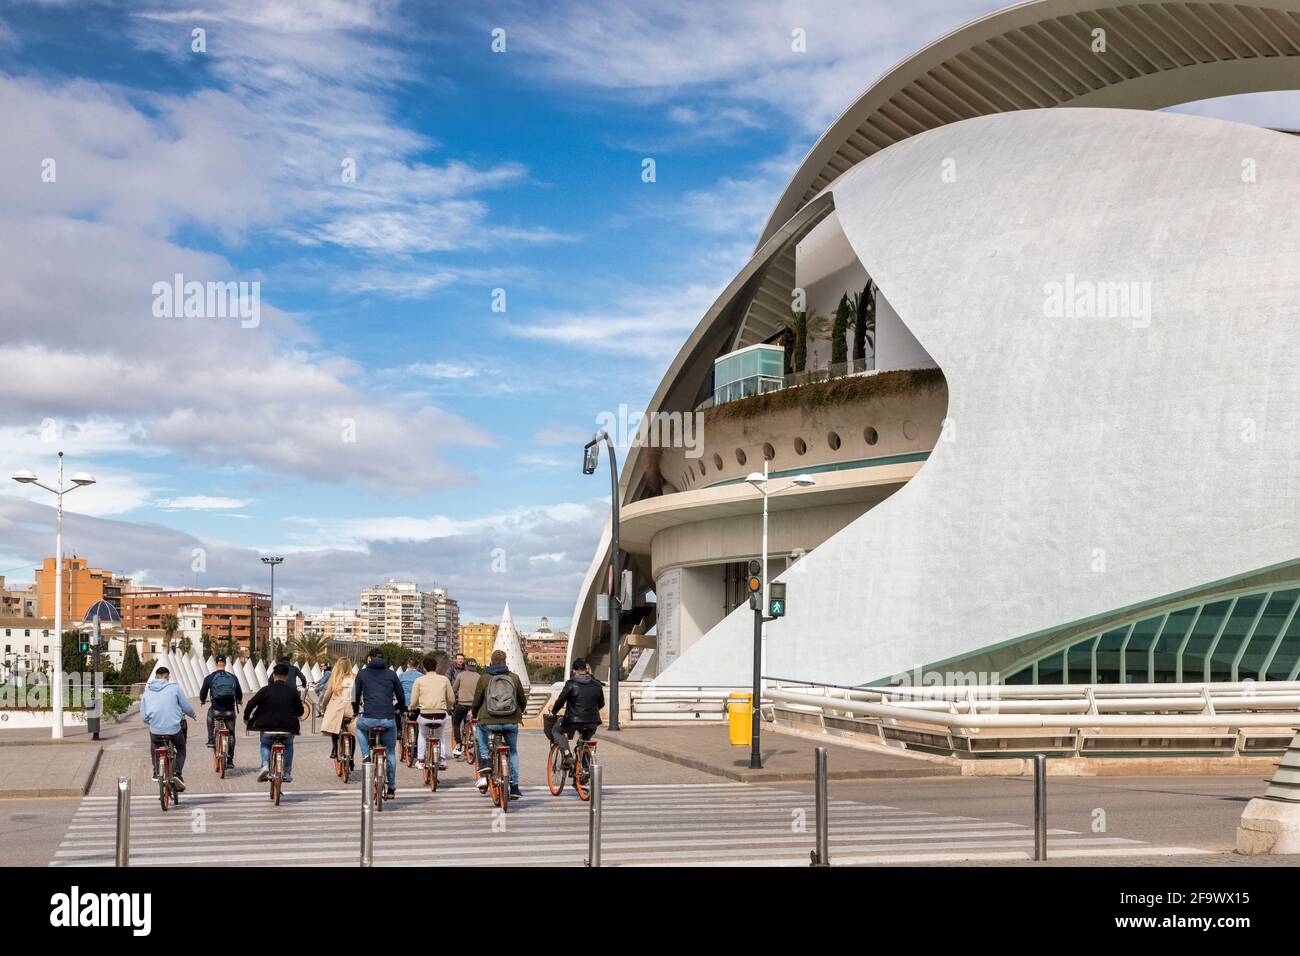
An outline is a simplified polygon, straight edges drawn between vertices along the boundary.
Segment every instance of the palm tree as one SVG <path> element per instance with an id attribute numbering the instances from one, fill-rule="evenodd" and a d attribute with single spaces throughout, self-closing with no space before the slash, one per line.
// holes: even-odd
<path id="1" fill-rule="evenodd" d="M 178 622 L 176 616 L 171 614 L 166 614 L 161 617 L 160 625 L 166 636 L 166 646 L 168 650 L 172 650 L 174 636 L 178 628 Z"/>
<path id="2" fill-rule="evenodd" d="M 807 345 L 810 335 L 816 339 L 817 332 L 829 327 L 825 318 L 814 313 L 811 317 L 807 312 L 795 312 L 790 316 L 780 321 L 785 330 L 781 333 L 782 343 L 786 350 L 785 374 L 803 373 L 806 369 L 807 359 Z"/>
<path id="3" fill-rule="evenodd" d="M 831 366 L 840 366 L 846 364 L 848 360 L 847 338 L 849 316 L 851 312 L 851 308 L 847 292 L 841 298 L 837 306 L 831 333 Z"/>
<path id="4" fill-rule="evenodd" d="M 855 362 L 862 359 L 865 363 L 867 345 L 869 342 L 874 355 L 874 344 L 876 313 L 876 288 L 872 279 L 868 278 L 867 283 L 861 293 L 855 293 L 851 301 L 851 305 L 855 318 L 853 357 Z"/>
<path id="5" fill-rule="evenodd" d="M 309 667 L 322 662 L 329 657 L 329 642 L 319 631 L 311 630 L 291 639 L 288 645 L 289 652 L 302 663 Z"/>

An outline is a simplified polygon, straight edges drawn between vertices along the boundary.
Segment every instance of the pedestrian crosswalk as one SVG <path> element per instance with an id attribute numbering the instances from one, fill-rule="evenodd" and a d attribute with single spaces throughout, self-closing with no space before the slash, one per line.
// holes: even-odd
<path id="1" fill-rule="evenodd" d="M 798 791 L 738 783 L 607 786 L 603 793 L 602 860 L 603 865 L 808 865 L 815 827 L 812 795 Z M 131 816 L 131 864 L 160 866 L 269 865 L 357 865 L 360 857 L 361 798 L 358 790 L 295 791 L 289 787 L 280 806 L 271 805 L 265 792 L 185 795 L 180 804 L 164 814 L 153 797 L 134 797 Z M 553 798 L 545 787 L 529 787 L 504 815 L 469 786 L 438 791 L 406 789 L 375 818 L 374 865 L 582 865 L 587 855 L 589 809 L 571 790 Z M 1026 825 L 843 800 L 829 801 L 830 856 L 833 864 L 940 862 L 968 859 L 1026 859 L 1033 855 L 1033 833 Z M 113 865 L 115 846 L 115 798 L 86 797 L 78 809 L 53 860 L 52 866 Z M 1052 856 L 1078 856 L 1197 852 L 1155 847 L 1125 838 L 1055 829 L 1048 831 Z"/>

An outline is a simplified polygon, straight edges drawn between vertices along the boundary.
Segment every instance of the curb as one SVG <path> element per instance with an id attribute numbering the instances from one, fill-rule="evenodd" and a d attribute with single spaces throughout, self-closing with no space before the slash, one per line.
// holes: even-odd
<path id="1" fill-rule="evenodd" d="M 98 768 L 103 756 L 104 749 L 102 745 L 96 743 L 96 751 L 89 769 L 80 787 L 48 788 L 17 788 L 0 790 L 0 800 L 14 799 L 81 798 L 90 792 L 97 774 Z"/>
<path id="2" fill-rule="evenodd" d="M 814 772 L 729 769 L 673 752 L 618 738 L 611 734 L 603 734 L 600 739 L 626 749 L 734 781 L 748 783 L 785 782 L 814 782 Z M 827 780 L 903 779 L 960 776 L 960 768 L 939 768 L 929 766 L 915 768 L 897 769 L 828 771 Z"/>

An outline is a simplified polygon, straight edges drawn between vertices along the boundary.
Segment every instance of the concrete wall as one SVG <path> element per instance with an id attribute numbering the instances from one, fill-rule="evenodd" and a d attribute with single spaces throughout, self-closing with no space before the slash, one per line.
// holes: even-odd
<path id="1" fill-rule="evenodd" d="M 948 380 L 950 429 L 916 479 L 803 559 L 804 574 L 787 573 L 789 616 L 769 629 L 769 671 L 837 684 L 867 682 L 1295 559 L 1300 540 L 1300 388 L 1300 254 L 1300 226 L 1285 211 L 1300 207 L 1300 138 L 1200 117 L 1121 110 L 1070 109 L 1008 113 L 968 120 L 914 136 L 863 161 L 832 187 L 844 233 Z M 733 613 L 660 677 L 666 683 L 746 682 L 748 618 Z M 1064 315 L 1050 306 L 1055 289 L 1077 283 L 1145 282 L 1150 306 L 1113 317 Z M 1257 175 L 1243 182 L 1245 160 Z"/>

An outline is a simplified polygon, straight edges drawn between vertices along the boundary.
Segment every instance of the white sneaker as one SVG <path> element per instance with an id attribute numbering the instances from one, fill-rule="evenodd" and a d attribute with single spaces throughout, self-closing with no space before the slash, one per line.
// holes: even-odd
<path id="1" fill-rule="evenodd" d="M 448 768 L 446 762 L 438 762 L 438 769 L 441 771 L 446 771 Z"/>
<path id="2" fill-rule="evenodd" d="M 426 767 L 425 761 L 421 760 L 417 760 L 415 768 L 420 771 L 425 771 Z"/>
<path id="3" fill-rule="evenodd" d="M 455 758 L 463 758 L 464 753 L 461 747 L 456 747 L 453 749 L 452 756 Z"/>
<path id="4" fill-rule="evenodd" d="M 480 774 L 475 785 L 480 793 L 486 793 L 488 788 L 488 782 L 486 774 Z"/>

